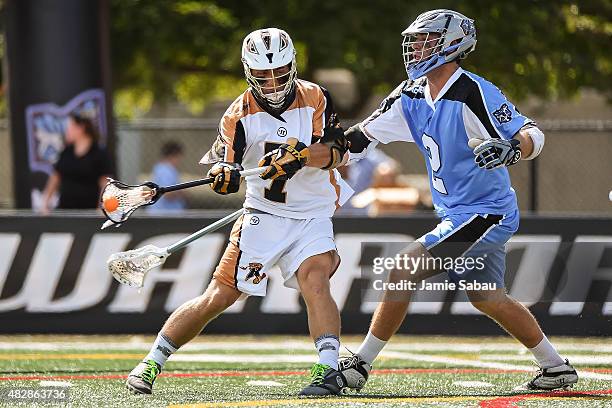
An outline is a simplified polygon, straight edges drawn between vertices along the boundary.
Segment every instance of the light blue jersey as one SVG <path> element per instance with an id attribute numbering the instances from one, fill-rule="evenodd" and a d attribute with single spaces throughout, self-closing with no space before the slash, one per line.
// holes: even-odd
<path id="1" fill-rule="evenodd" d="M 432 100 L 424 77 L 414 82 L 405 81 L 389 95 L 376 111 L 360 125 L 361 130 L 374 142 L 410 141 L 415 143 L 425 158 L 435 210 L 442 217 L 450 215 L 471 213 L 506 214 L 517 209 L 516 196 L 511 184 L 507 168 L 503 167 L 493 170 L 484 170 L 475 165 L 473 150 L 467 145 L 470 138 L 484 139 L 495 138 L 511 139 L 521 128 L 532 121 L 519 113 L 496 86 L 476 75 L 459 68 L 450 78 L 435 100 Z"/>

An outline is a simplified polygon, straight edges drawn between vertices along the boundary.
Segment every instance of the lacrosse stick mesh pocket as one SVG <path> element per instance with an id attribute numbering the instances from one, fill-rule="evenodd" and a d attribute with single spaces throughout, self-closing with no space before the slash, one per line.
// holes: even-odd
<path id="1" fill-rule="evenodd" d="M 169 254 L 164 250 L 152 245 L 148 245 L 138 249 L 112 254 L 107 261 L 108 270 L 110 271 L 115 279 L 122 283 L 130 286 L 139 288 L 143 286 L 145 276 L 148 271 L 163 264 Z"/>
<path id="2" fill-rule="evenodd" d="M 102 194 L 102 208 L 107 218 L 116 223 L 124 222 L 134 210 L 142 206 L 151 203 L 156 191 L 150 187 L 145 185 L 135 186 L 129 186 L 116 181 L 111 181 L 106 186 Z M 114 198 L 117 200 L 118 204 L 116 210 L 108 211 L 103 204 L 108 200 Z"/>

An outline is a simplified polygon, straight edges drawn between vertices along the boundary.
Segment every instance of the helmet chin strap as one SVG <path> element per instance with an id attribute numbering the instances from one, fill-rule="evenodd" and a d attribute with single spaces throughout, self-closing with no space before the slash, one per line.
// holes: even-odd
<path id="1" fill-rule="evenodd" d="M 415 80 L 423 76 L 427 73 L 436 68 L 446 63 L 444 56 L 437 54 L 423 61 L 421 61 L 407 68 L 407 72 L 408 76 L 411 80 Z"/>
<path id="2" fill-rule="evenodd" d="M 283 98 L 284 92 L 282 91 L 279 91 L 268 94 L 264 94 L 263 98 L 273 107 L 280 107 L 284 101 L 282 98 Z"/>
<path id="3" fill-rule="evenodd" d="M 293 102 L 295 98 L 296 92 L 295 82 L 291 89 L 288 93 L 284 101 L 280 106 L 276 107 L 272 106 L 268 100 L 260 95 L 256 92 L 252 91 L 253 96 L 257 102 L 264 110 L 273 115 L 276 116 L 280 114 L 286 110 Z"/>
<path id="4" fill-rule="evenodd" d="M 406 68 L 408 76 L 411 80 L 415 80 L 421 77 L 429 72 L 434 69 L 446 63 L 453 62 L 454 60 L 446 61 L 446 55 L 451 53 L 458 49 L 461 43 L 457 43 L 431 56 L 425 60 L 416 63 Z"/>

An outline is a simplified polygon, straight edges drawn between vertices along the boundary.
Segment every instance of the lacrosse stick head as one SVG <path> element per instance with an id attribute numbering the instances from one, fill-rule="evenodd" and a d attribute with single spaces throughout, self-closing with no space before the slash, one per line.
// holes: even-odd
<path id="1" fill-rule="evenodd" d="M 106 218 L 113 224 L 120 224 L 126 221 L 131 214 L 137 209 L 142 206 L 153 204 L 159 198 L 158 191 L 159 187 L 155 183 L 149 182 L 139 185 L 128 185 L 118 181 L 109 178 L 108 182 L 102 191 L 100 198 L 100 206 Z"/>
<path id="2" fill-rule="evenodd" d="M 116 280 L 123 284 L 133 287 L 139 288 L 143 286 L 144 280 L 146 275 L 150 270 L 162 265 L 170 254 L 165 249 L 157 247 L 153 245 L 148 245 L 141 248 L 113 254 L 108 258 L 107 263 L 108 269 Z"/>

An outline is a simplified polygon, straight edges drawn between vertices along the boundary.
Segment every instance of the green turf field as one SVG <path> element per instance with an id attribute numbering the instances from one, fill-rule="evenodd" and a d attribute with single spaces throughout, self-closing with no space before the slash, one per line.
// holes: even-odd
<path id="1" fill-rule="evenodd" d="M 153 337 L 136 336 L 0 336 L 0 390 L 46 387 L 68 391 L 71 407 L 163 407 L 263 406 L 278 407 L 298 406 L 319 407 L 392 407 L 409 405 L 416 407 L 540 407 L 612 407 L 612 342 L 608 339 L 553 339 L 561 351 L 580 370 L 581 380 L 572 391 L 536 394 L 513 390 L 516 386 L 529 379 L 534 369 L 529 355 L 508 338 L 428 337 L 396 337 L 383 352 L 367 385 L 360 394 L 323 399 L 299 399 L 294 396 L 308 383 L 307 370 L 315 359 L 314 347 L 306 337 L 203 336 L 180 351 L 166 366 L 156 385 L 152 396 L 132 396 L 124 387 L 125 376 L 145 354 Z M 343 340 L 349 348 L 357 348 L 359 337 L 348 337 Z M 16 399 L 5 399 L 0 406 L 21 406 Z"/>

